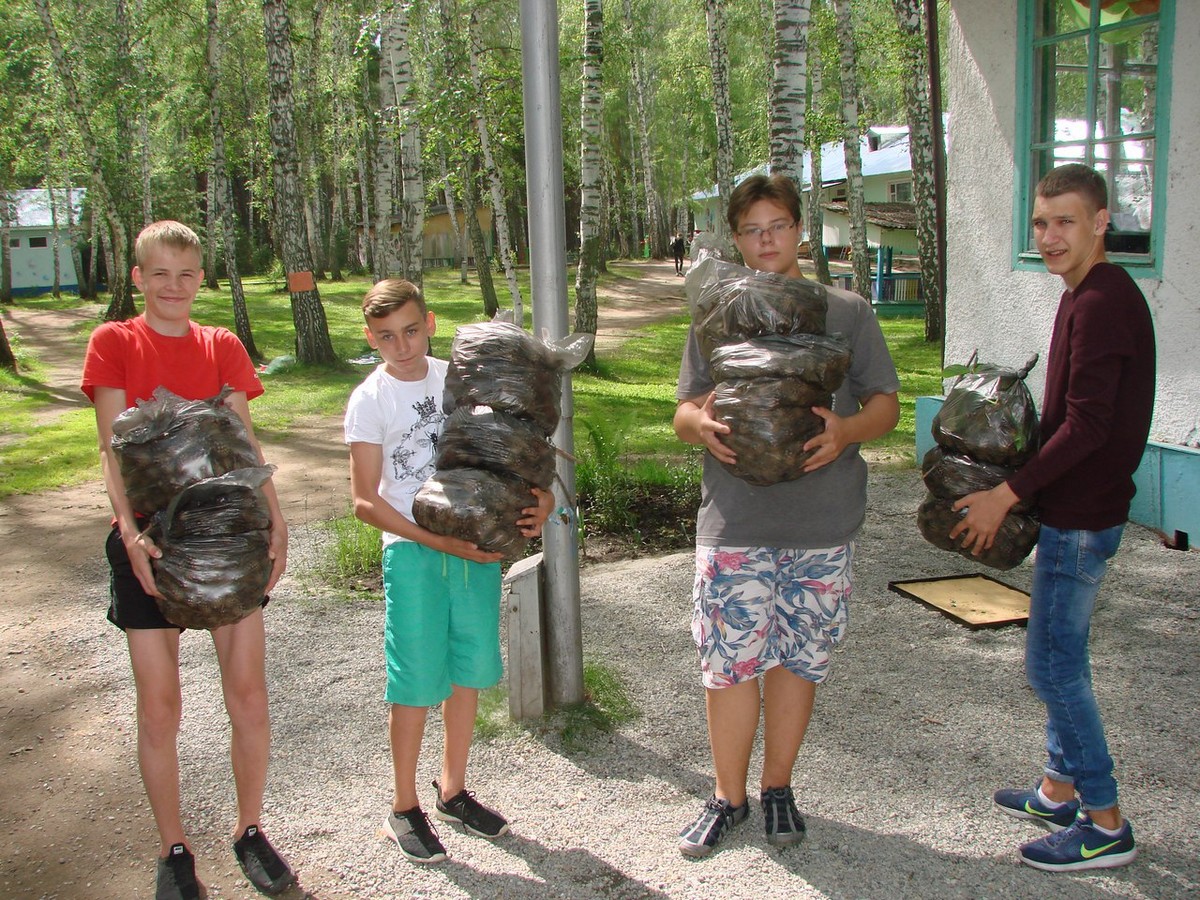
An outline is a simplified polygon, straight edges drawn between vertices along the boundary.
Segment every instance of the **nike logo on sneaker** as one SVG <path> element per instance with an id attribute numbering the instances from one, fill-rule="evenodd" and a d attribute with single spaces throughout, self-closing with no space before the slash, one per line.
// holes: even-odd
<path id="1" fill-rule="evenodd" d="M 1049 818 L 1055 815 L 1055 812 L 1048 812 L 1036 809 L 1031 806 L 1031 801 L 1027 800 L 1024 808 L 1027 813 L 1044 818 Z"/>
<path id="2" fill-rule="evenodd" d="M 1085 859 L 1091 859 L 1119 844 L 1119 840 L 1105 844 L 1093 849 L 1086 846 L 1086 844 L 1081 844 L 1080 854 Z"/>

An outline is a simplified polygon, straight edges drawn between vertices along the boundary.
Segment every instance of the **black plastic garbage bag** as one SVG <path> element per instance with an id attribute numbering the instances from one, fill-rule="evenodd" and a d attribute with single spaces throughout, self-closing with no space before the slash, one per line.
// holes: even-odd
<path id="1" fill-rule="evenodd" d="M 185 628 L 209 629 L 236 622 L 261 605 L 272 568 L 269 552 L 270 513 L 259 488 L 272 474 L 274 466 L 257 466 L 202 480 L 182 490 L 165 509 L 154 516 L 149 534 L 164 554 L 153 562 L 156 585 L 163 598 L 157 601 L 166 619 Z"/>
<path id="2" fill-rule="evenodd" d="M 555 450 L 539 429 L 530 421 L 484 406 L 464 406 L 453 411 L 446 420 L 438 446 L 436 466 L 440 471 L 458 468 L 481 468 L 515 475 L 543 489 L 549 488 L 555 476 Z"/>
<path id="3" fill-rule="evenodd" d="M 1000 570 L 1008 570 L 1021 563 L 1036 545 L 1041 523 L 1031 514 L 1010 513 L 1003 521 L 991 547 L 978 556 L 949 538 L 950 531 L 965 516 L 965 511 L 955 511 L 952 507 L 954 500 L 935 496 L 929 492 L 918 509 L 917 520 L 919 529 L 928 542 L 941 549 L 956 552 L 967 558 Z"/>
<path id="4" fill-rule="evenodd" d="M 458 327 L 451 349 L 442 409 L 448 413 L 461 406 L 484 405 L 532 420 L 545 435 L 553 434 L 561 414 L 560 404 L 562 371 L 574 368 L 585 358 L 591 346 L 593 335 L 571 335 L 552 345 L 509 322 L 493 321 Z"/>
<path id="5" fill-rule="evenodd" d="M 831 394 L 816 395 L 816 402 L 791 405 L 781 403 L 781 394 L 793 391 L 806 398 L 811 387 L 797 380 L 756 379 L 723 382 L 717 386 L 714 398 L 714 413 L 717 419 L 730 427 L 731 433 L 721 436 L 722 442 L 737 455 L 736 463 L 724 466 L 729 472 L 751 484 L 763 486 L 796 479 L 804 474 L 803 467 L 813 452 L 802 449 L 806 442 L 823 431 L 825 421 L 811 411 L 813 405 L 829 407 L 832 402 Z M 780 390 L 789 380 L 788 391 Z"/>
<path id="6" fill-rule="evenodd" d="M 828 292 L 825 286 L 817 282 L 754 270 L 709 255 L 692 266 L 685 280 L 685 290 L 691 306 L 693 324 L 702 354 L 708 359 L 716 346 L 773 334 L 821 334 L 825 331 Z"/>
<path id="7" fill-rule="evenodd" d="M 770 336 L 719 346 L 713 351 L 710 361 L 714 381 L 719 382 L 739 378 L 792 377 L 817 385 L 829 392 L 837 390 L 843 382 L 851 362 L 851 353 L 848 343 L 839 335 L 796 334 L 783 336 Z"/>
<path id="8" fill-rule="evenodd" d="M 956 380 L 933 422 L 932 435 L 937 444 L 953 452 L 964 453 L 981 462 L 1019 468 L 1036 452 L 1039 442 L 1039 427 L 1036 406 L 1024 380 L 1037 361 L 1035 354 L 1022 369 L 1012 370 L 989 366 L 975 366 Z"/>
<path id="9" fill-rule="evenodd" d="M 537 505 L 530 484 L 516 477 L 475 468 L 458 468 L 438 471 L 422 485 L 414 498 L 413 515 L 417 524 L 435 533 L 470 541 L 483 550 L 502 553 L 508 560 L 520 558 L 528 541 L 515 523 L 524 516 L 522 510 Z"/>
<path id="10" fill-rule="evenodd" d="M 973 492 L 990 490 L 1009 479 L 1017 470 L 1013 468 L 980 462 L 964 454 L 952 453 L 936 445 L 925 454 L 922 464 L 922 477 L 926 486 L 933 495 L 954 501 Z M 1020 501 L 1012 508 L 1013 512 L 1023 513 L 1033 508 L 1029 501 Z"/>
<path id="11" fill-rule="evenodd" d="M 213 398 L 189 402 L 160 386 L 149 401 L 140 401 L 136 407 L 127 410 L 114 419 L 112 445 L 118 460 L 127 495 L 135 513 L 150 515 L 164 509 L 180 491 L 193 483 L 238 469 L 258 466 L 259 462 L 241 418 L 223 402 L 232 391 L 228 386 Z"/>

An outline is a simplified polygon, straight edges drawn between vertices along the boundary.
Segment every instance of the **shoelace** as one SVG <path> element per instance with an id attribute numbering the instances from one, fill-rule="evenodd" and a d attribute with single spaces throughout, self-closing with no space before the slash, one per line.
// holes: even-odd
<path id="1" fill-rule="evenodd" d="M 1047 846 L 1055 847 L 1075 837 L 1078 833 L 1080 829 L 1080 823 L 1076 822 L 1067 828 L 1049 835 L 1046 839 Z"/>

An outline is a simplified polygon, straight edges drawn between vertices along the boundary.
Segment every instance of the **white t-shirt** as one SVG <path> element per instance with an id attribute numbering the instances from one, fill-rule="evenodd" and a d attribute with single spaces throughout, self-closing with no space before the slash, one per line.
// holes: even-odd
<path id="1" fill-rule="evenodd" d="M 428 370 L 425 378 L 419 381 L 402 381 L 389 374 L 382 363 L 350 394 L 344 422 L 345 443 L 368 443 L 381 445 L 383 460 L 379 495 L 412 522 L 413 498 L 423 483 L 434 473 L 438 443 L 446 417 L 441 408 L 447 365 L 443 360 L 427 356 Z M 383 537 L 384 545 L 406 539 L 385 531 Z"/>

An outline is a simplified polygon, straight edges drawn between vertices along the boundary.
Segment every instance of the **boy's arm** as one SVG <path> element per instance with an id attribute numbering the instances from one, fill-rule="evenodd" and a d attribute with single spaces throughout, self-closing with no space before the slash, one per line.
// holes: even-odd
<path id="1" fill-rule="evenodd" d="M 439 551 L 481 563 L 497 562 L 503 559 L 503 554 L 480 550 L 475 544 L 455 538 L 436 534 L 408 519 L 387 502 L 378 492 L 383 463 L 383 449 L 381 445 L 364 442 L 351 442 L 350 447 L 351 489 L 355 517 L 367 524 Z"/>
<path id="2" fill-rule="evenodd" d="M 288 530 L 272 479 L 268 479 L 261 487 L 270 514 L 269 557 L 272 562 L 272 569 L 264 593 L 269 594 L 283 573 L 286 567 L 288 543 Z M 265 465 L 265 459 L 253 428 L 247 395 L 245 392 L 233 392 L 225 400 L 225 405 L 234 410 L 242 421 L 246 429 L 250 441 L 261 464 Z"/>
<path id="3" fill-rule="evenodd" d="M 679 439 L 687 443 L 699 445 L 705 448 L 720 462 L 730 465 L 736 464 L 736 455 L 720 439 L 720 435 L 730 433 L 731 427 L 715 419 L 713 404 L 715 393 L 711 392 L 704 395 L 689 399 L 679 400 L 673 422 L 673 427 Z"/>
<path id="4" fill-rule="evenodd" d="M 859 411 L 852 415 L 844 418 L 823 407 L 813 407 L 812 411 L 826 422 L 823 432 L 806 442 L 804 450 L 816 450 L 804 466 L 804 472 L 811 472 L 836 460 L 849 443 L 863 443 L 882 437 L 894 429 L 899 419 L 900 409 L 897 393 L 874 393 L 863 402 Z"/>
<path id="5" fill-rule="evenodd" d="M 111 446 L 113 420 L 127 408 L 124 388 L 96 386 L 94 390 L 94 401 L 102 476 L 119 531 L 136 577 L 147 594 L 159 597 L 150 560 L 161 557 L 161 552 L 150 538 L 141 534 L 125 489 L 118 460 Z"/>

